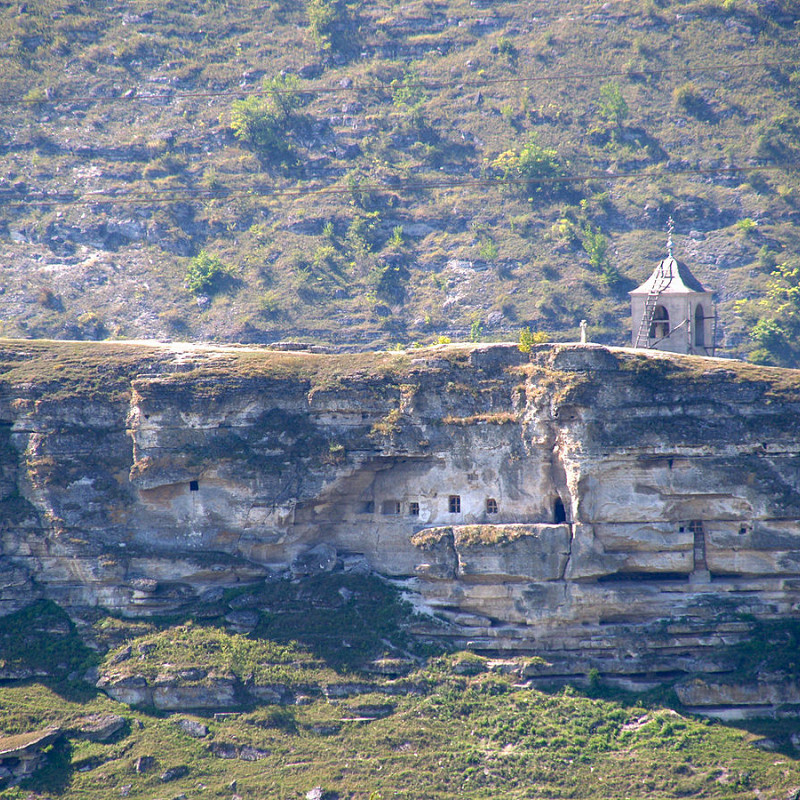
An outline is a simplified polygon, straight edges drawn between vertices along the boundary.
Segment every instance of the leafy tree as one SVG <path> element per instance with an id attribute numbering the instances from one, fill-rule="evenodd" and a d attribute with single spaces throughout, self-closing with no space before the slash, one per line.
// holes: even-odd
<path id="1" fill-rule="evenodd" d="M 358 26 L 354 16 L 358 3 L 349 3 L 344 0 L 307 0 L 306 9 L 306 14 L 308 21 L 308 30 L 316 45 L 323 51 L 335 50 L 340 52 L 351 48 L 357 43 L 354 33 Z"/>
<path id="2" fill-rule="evenodd" d="M 482 340 L 483 334 L 483 325 L 479 319 L 475 319 L 472 323 L 470 329 L 470 342 L 478 342 Z"/>
<path id="3" fill-rule="evenodd" d="M 520 352 L 527 353 L 531 351 L 533 345 L 540 344 L 547 342 L 549 338 L 547 334 L 541 331 L 531 332 L 530 328 L 526 326 L 519 332 L 519 342 L 518 347 Z"/>
<path id="4" fill-rule="evenodd" d="M 219 288 L 222 279 L 230 274 L 230 268 L 216 256 L 208 254 L 205 250 L 201 250 L 199 254 L 191 259 L 185 277 L 185 285 L 188 290 L 196 294 L 209 293 Z"/>
<path id="5" fill-rule="evenodd" d="M 231 127 L 236 137 L 251 145 L 254 149 L 276 161 L 285 161 L 291 156 L 291 146 L 287 138 L 288 129 L 296 122 L 295 111 L 301 107 L 304 101 L 296 76 L 288 75 L 263 80 L 264 96 L 253 96 L 234 101 L 231 107 Z"/>
<path id="6" fill-rule="evenodd" d="M 392 235 L 388 241 L 388 245 L 393 248 L 398 249 L 402 247 L 404 243 L 403 232 L 403 225 L 393 226 Z"/>
<path id="7" fill-rule="evenodd" d="M 601 118 L 607 124 L 617 128 L 621 127 L 624 121 L 629 116 L 629 109 L 619 85 L 615 82 L 611 82 L 602 86 L 600 90 L 599 105 L 599 114 Z"/>
<path id="8" fill-rule="evenodd" d="M 309 0 L 306 9 L 310 34 L 319 48 L 323 50 L 331 49 L 332 43 L 333 26 L 337 19 L 337 12 L 336 3 L 329 0 Z"/>
<path id="9" fill-rule="evenodd" d="M 607 262 L 608 239 L 603 235 L 599 229 L 595 229 L 588 222 L 583 231 L 582 245 L 589 258 L 590 265 L 596 270 L 602 269 Z"/>
<path id="10" fill-rule="evenodd" d="M 768 279 L 766 297 L 759 304 L 767 313 L 756 321 L 750 336 L 756 347 L 747 357 L 753 362 L 778 366 L 797 367 L 800 362 L 800 267 L 783 264 L 775 268 Z"/>
<path id="11" fill-rule="evenodd" d="M 377 296 L 391 302 L 402 302 L 405 292 L 405 285 L 409 276 L 407 268 L 401 263 L 390 264 L 380 263 L 373 266 L 369 274 L 367 281 Z"/>
<path id="12" fill-rule="evenodd" d="M 379 232 L 380 214 L 376 210 L 375 212 L 367 212 L 362 215 L 355 216 L 349 225 L 346 237 L 347 242 L 352 249 L 357 253 L 366 253 L 370 252 L 375 248 Z"/>
<path id="13" fill-rule="evenodd" d="M 489 165 L 492 171 L 506 181 L 518 183 L 529 196 L 544 189 L 550 181 L 562 173 L 562 168 L 559 162 L 556 149 L 546 148 L 539 144 L 535 134 L 531 134 L 527 142 L 518 150 L 508 150 L 498 155 Z"/>
<path id="14" fill-rule="evenodd" d="M 414 111 L 418 109 L 426 98 L 425 94 L 420 83 L 420 79 L 416 73 L 412 71 L 405 75 L 402 81 L 395 79 L 391 84 L 393 104 L 399 108 L 403 108 Z"/>

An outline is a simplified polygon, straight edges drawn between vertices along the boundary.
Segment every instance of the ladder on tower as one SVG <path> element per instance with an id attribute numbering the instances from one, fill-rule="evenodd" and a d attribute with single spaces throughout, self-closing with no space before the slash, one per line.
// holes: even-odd
<path id="1" fill-rule="evenodd" d="M 671 270 L 665 267 L 666 259 L 659 266 L 659 271 L 647 296 L 642 317 L 635 342 L 635 348 L 642 348 L 647 346 L 650 328 L 652 324 L 659 297 L 662 292 L 668 287 L 672 280 L 672 275 Z"/>

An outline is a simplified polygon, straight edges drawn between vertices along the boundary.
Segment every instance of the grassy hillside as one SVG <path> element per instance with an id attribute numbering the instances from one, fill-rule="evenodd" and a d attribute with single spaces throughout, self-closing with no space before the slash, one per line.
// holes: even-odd
<path id="1" fill-rule="evenodd" d="M 19 786 L 0 788 L 2 800 L 141 798 L 322 798 L 345 800 L 388 798 L 670 798 L 681 797 L 738 799 L 794 797 L 800 787 L 800 767 L 789 738 L 796 725 L 772 723 L 771 730 L 752 722 L 747 731 L 686 716 L 652 697 L 616 695 L 590 675 L 587 688 L 537 689 L 523 679 L 532 659 L 493 661 L 468 653 L 431 655 L 405 636 L 409 614 L 392 590 L 370 578 L 339 575 L 212 597 L 199 605 L 194 619 L 134 621 L 87 613 L 76 629 L 55 605 L 44 603 L 4 619 L 0 636 L 0 666 L 6 679 L 0 687 L 0 746 L 57 726 L 62 734 L 49 748 L 46 765 Z M 144 678 L 165 688 L 181 684 L 212 692 L 215 679 L 238 680 L 243 687 L 260 684 L 284 699 L 254 703 L 251 696 L 214 708 L 166 711 L 114 702 L 81 678 L 98 674 L 116 680 Z M 256 599 L 258 624 L 249 635 L 234 632 L 242 610 L 253 610 Z M 98 734 L 98 720 L 116 720 L 116 731 Z M 751 664 L 761 668 L 762 649 Z"/>
<path id="2" fill-rule="evenodd" d="M 151 337 L 256 341 L 290 338 L 368 347 L 451 338 L 516 337 L 523 327 L 573 338 L 584 317 L 595 340 L 624 345 L 630 336 L 627 291 L 644 279 L 664 252 L 668 216 L 676 218 L 675 254 L 718 296 L 719 340 L 732 355 L 778 345 L 748 337 L 754 322 L 775 310 L 758 304 L 770 287 L 795 287 L 800 210 L 800 84 L 796 4 L 787 0 L 648 0 L 523 2 L 286 0 L 210 2 L 119 2 L 40 0 L 0 7 L 0 266 L 0 335 L 80 338 Z"/>

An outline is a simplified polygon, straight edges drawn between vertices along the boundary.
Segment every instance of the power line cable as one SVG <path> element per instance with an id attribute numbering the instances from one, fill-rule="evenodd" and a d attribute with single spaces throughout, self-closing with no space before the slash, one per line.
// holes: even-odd
<path id="1" fill-rule="evenodd" d="M 619 172 L 598 172 L 537 178 L 482 178 L 451 180 L 436 180 L 414 183 L 410 182 L 393 185 L 386 183 L 359 184 L 353 187 L 337 185 L 324 187 L 276 187 L 258 186 L 239 191 L 198 190 L 194 195 L 182 190 L 170 197 L 98 195 L 90 199 L 84 196 L 72 197 L 61 195 L 9 199 L 5 207 L 59 206 L 64 207 L 108 205 L 165 204 L 221 199 L 286 197 L 363 194 L 391 191 L 417 192 L 443 188 L 467 188 L 524 185 L 539 187 L 592 182 L 610 182 L 626 179 L 642 179 L 667 178 L 677 176 L 730 175 L 745 173 L 776 171 L 800 167 L 800 161 L 769 164 L 663 170 L 659 171 L 651 170 Z M 0 200 L 12 196 L 12 192 L 0 193 Z"/>
<path id="2" fill-rule="evenodd" d="M 736 71 L 746 69 L 796 67 L 796 60 L 780 61 L 762 61 L 728 64 L 713 62 L 702 62 L 691 65 L 638 70 L 625 69 L 619 70 L 563 73 L 494 78 L 484 78 L 477 80 L 379 82 L 330 87 L 317 86 L 284 88 L 244 87 L 183 93 L 166 92 L 158 93 L 143 91 L 135 86 L 121 91 L 120 95 L 71 95 L 40 98 L 31 100 L 24 97 L 0 98 L 0 105 L 25 105 L 29 106 L 52 105 L 68 102 L 114 103 L 140 101 L 156 102 L 223 97 L 242 97 L 291 94 L 303 94 L 320 95 L 347 92 L 374 92 L 385 91 L 399 86 L 434 91 L 450 88 L 467 87 L 473 89 L 502 84 L 532 84 L 556 81 L 572 81 L 592 79 L 605 79 L 622 76 L 643 77 L 679 73 L 722 71 Z"/>

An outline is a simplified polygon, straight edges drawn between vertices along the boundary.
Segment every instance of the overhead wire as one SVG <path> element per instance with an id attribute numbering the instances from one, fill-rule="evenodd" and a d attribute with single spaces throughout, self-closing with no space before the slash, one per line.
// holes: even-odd
<path id="1" fill-rule="evenodd" d="M 649 179 L 678 176 L 704 176 L 776 171 L 800 167 L 800 162 L 787 161 L 782 163 L 674 169 L 615 172 L 596 172 L 535 178 L 501 178 L 487 177 L 453 180 L 436 180 L 395 184 L 383 183 L 365 183 L 350 187 L 338 185 L 318 187 L 279 187 L 259 186 L 237 191 L 197 189 L 191 194 L 183 189 L 171 196 L 155 196 L 143 194 L 132 196 L 101 195 L 70 197 L 62 195 L 21 198 L 14 198 L 11 191 L 0 193 L 0 201 L 8 199 L 3 205 L 10 207 L 41 206 L 84 206 L 187 203 L 220 199 L 261 198 L 367 194 L 391 191 L 422 192 L 437 189 L 484 188 L 523 185 L 540 188 L 562 184 L 605 182 L 629 179 Z"/>
<path id="2" fill-rule="evenodd" d="M 140 101 L 156 102 L 225 97 L 241 97 L 290 94 L 320 95 L 347 92 L 374 92 L 390 90 L 398 86 L 434 91 L 451 88 L 468 88 L 473 89 L 502 84 L 532 84 L 556 81 L 564 82 L 593 79 L 604 79 L 624 76 L 633 77 L 655 76 L 675 73 L 686 74 L 715 71 L 727 72 L 745 69 L 796 67 L 796 61 L 788 60 L 743 62 L 737 63 L 703 62 L 678 66 L 636 70 L 628 68 L 617 70 L 582 72 L 560 72 L 540 75 L 532 74 L 524 76 L 482 77 L 478 80 L 468 78 L 439 81 L 411 80 L 362 83 L 353 82 L 347 86 L 296 86 L 284 88 L 276 87 L 241 87 L 191 92 L 159 92 L 145 91 L 136 86 L 120 87 L 118 95 L 58 95 L 55 90 L 52 97 L 47 97 L 32 99 L 21 96 L 0 99 L 0 105 L 24 105 L 29 106 L 56 105 L 68 102 L 89 102 L 98 104 Z"/>

